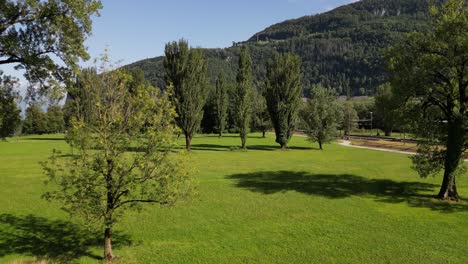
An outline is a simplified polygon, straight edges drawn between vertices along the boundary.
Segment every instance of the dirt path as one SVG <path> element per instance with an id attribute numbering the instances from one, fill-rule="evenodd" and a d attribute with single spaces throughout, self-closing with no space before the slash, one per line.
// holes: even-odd
<path id="1" fill-rule="evenodd" d="M 409 155 L 415 155 L 417 154 L 413 152 L 401 151 L 397 150 L 380 148 L 370 147 L 360 146 L 352 145 L 350 140 L 342 140 L 341 141 L 339 144 L 339 145 L 356 148 L 367 149 L 375 150 L 380 151 L 396 153 L 404 154 Z M 468 162 L 468 158 L 463 161 Z"/>

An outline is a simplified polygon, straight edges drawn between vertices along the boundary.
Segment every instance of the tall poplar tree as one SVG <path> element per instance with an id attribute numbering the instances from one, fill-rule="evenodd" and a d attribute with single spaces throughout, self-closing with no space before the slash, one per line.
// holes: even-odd
<path id="1" fill-rule="evenodd" d="M 250 130 L 251 115 L 252 109 L 251 105 L 252 101 L 252 89 L 253 84 L 252 71 L 252 60 L 250 56 L 249 52 L 246 46 L 242 46 L 238 64 L 239 66 L 236 81 L 237 79 L 237 83 L 235 95 L 235 121 L 236 125 L 239 130 L 241 141 L 241 145 L 242 149 L 246 149 L 246 145 L 247 135 Z"/>
<path id="2" fill-rule="evenodd" d="M 272 62 L 268 63 L 267 68 L 267 74 L 265 94 L 270 115 L 275 130 L 276 138 L 276 142 L 281 145 L 281 149 L 286 149 L 288 142 L 293 135 L 296 121 L 300 107 L 301 101 L 302 84 L 301 61 L 298 56 L 289 54 L 283 55 L 277 54 Z"/>
<path id="3" fill-rule="evenodd" d="M 226 84 L 226 79 L 222 71 L 218 76 L 216 81 L 215 92 L 215 97 L 216 119 L 216 124 L 218 131 L 220 137 L 221 137 L 226 125 L 227 112 L 229 104 L 228 97 L 228 87 Z"/>
<path id="4" fill-rule="evenodd" d="M 176 122 L 183 132 L 186 140 L 186 149 L 190 152 L 191 146 L 191 141 L 195 132 L 199 129 L 201 121 L 203 117 L 203 108 L 206 102 L 209 90 L 207 82 L 207 66 L 204 60 L 200 49 L 191 49 L 187 41 L 182 39 L 177 42 L 166 43 L 164 64 L 166 76 L 165 76 L 167 84 L 173 86 L 173 92 L 171 99 L 176 108 L 177 114 Z"/>

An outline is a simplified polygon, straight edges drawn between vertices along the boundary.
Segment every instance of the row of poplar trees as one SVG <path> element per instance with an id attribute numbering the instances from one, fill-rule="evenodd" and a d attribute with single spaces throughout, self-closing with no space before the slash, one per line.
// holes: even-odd
<path id="1" fill-rule="evenodd" d="M 187 150 L 191 150 L 191 141 L 195 132 L 199 129 L 203 116 L 203 109 L 207 101 L 209 90 L 207 75 L 207 66 L 200 49 L 190 48 L 186 39 L 181 41 L 168 43 L 165 48 L 165 58 L 164 63 L 166 83 L 174 90 L 171 98 L 177 112 L 176 122 L 185 136 Z M 301 103 L 302 82 L 301 61 L 299 57 L 291 54 L 276 54 L 273 60 L 267 64 L 267 74 L 263 89 L 269 115 L 276 134 L 276 141 L 283 149 L 287 148 L 287 144 L 293 134 Z M 253 107 L 260 102 L 254 102 L 255 95 L 252 72 L 252 60 L 247 47 L 243 46 L 239 57 L 235 88 L 232 95 L 234 123 L 240 134 L 242 150 L 247 148 L 247 136 L 250 131 Z M 214 92 L 215 98 L 215 117 L 220 136 L 225 128 L 228 108 L 228 85 L 222 73 L 217 78 Z"/>

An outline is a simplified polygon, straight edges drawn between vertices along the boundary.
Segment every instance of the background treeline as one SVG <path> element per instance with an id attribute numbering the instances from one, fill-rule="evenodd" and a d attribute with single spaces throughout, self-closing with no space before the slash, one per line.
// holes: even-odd
<path id="1" fill-rule="evenodd" d="M 403 38 L 407 33 L 417 31 L 421 32 L 429 29 L 428 1 L 416 0 L 363 0 L 322 14 L 286 21 L 272 26 L 256 34 L 246 41 L 239 43 L 234 43 L 233 47 L 222 49 L 203 49 L 203 54 L 208 66 L 208 77 L 213 85 L 221 70 L 225 73 L 228 82 L 234 82 L 237 70 L 237 59 L 240 53 L 240 46 L 248 45 L 253 62 L 253 70 L 254 84 L 262 83 L 265 78 L 266 70 L 265 65 L 273 56 L 275 52 L 297 54 L 301 58 L 305 85 L 304 95 L 308 96 L 311 85 L 318 84 L 335 89 L 339 95 L 358 96 L 375 94 L 377 87 L 385 82 L 387 78 L 385 68 L 384 52 L 387 48 Z M 131 69 L 139 68 L 144 72 L 145 78 L 158 87 L 165 88 L 163 62 L 163 56 L 140 61 L 127 66 Z"/>
<path id="2" fill-rule="evenodd" d="M 39 104 L 32 104 L 28 106 L 25 112 L 25 115 L 20 126 L 22 134 L 42 134 L 63 133 L 65 130 L 65 122 L 63 110 L 62 106 L 58 105 L 49 105 L 46 111 L 44 111 Z"/>

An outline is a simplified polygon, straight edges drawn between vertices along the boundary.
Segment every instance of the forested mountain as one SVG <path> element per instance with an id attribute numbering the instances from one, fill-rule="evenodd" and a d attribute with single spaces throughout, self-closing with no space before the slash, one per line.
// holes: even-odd
<path id="1" fill-rule="evenodd" d="M 429 2 L 425 0 L 364 0 L 340 7 L 325 13 L 286 21 L 273 25 L 253 36 L 245 42 L 235 43 L 232 47 L 223 49 L 204 49 L 204 54 L 209 66 L 209 76 L 213 81 L 220 71 L 224 71 L 229 81 L 234 81 L 240 46 L 248 45 L 254 64 L 255 84 L 262 85 L 265 75 L 265 65 L 275 52 L 291 52 L 299 55 L 303 60 L 304 83 L 304 91 L 307 96 L 310 85 L 320 83 L 327 87 L 333 87 L 340 94 L 353 96 L 374 94 L 377 86 L 386 81 L 385 62 L 383 56 L 385 49 L 400 39 L 408 32 L 426 30 L 429 24 L 428 11 Z M 162 56 L 137 62 L 126 67 L 133 68 L 141 68 L 148 80 L 158 87 L 164 87 Z"/>

